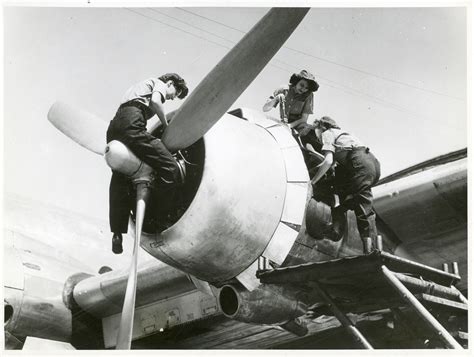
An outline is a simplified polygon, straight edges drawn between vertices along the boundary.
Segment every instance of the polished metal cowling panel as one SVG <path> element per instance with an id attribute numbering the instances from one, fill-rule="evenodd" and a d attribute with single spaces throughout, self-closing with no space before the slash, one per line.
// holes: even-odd
<path id="1" fill-rule="evenodd" d="M 189 208 L 177 223 L 160 234 L 143 234 L 141 244 L 146 251 L 166 263 L 191 274 L 202 280 L 213 282 L 225 281 L 236 276 L 252 264 L 265 249 L 279 224 L 283 211 L 287 186 L 287 174 L 283 156 L 280 147 L 273 137 L 263 128 L 227 114 L 204 136 L 205 158 L 202 180 L 195 197 Z"/>

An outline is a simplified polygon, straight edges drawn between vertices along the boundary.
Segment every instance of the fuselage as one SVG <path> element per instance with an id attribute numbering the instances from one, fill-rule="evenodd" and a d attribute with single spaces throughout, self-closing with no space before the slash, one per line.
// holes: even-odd
<path id="1" fill-rule="evenodd" d="M 155 319 L 152 328 L 134 330 L 134 338 L 139 338 L 175 324 L 185 323 L 205 316 L 202 311 L 212 315 L 221 313 L 223 308 L 216 302 L 220 287 L 230 285 L 248 311 L 263 296 L 280 296 L 278 312 L 286 311 L 287 315 L 272 315 L 284 322 L 304 310 L 304 301 L 298 301 L 289 290 L 270 291 L 256 280 L 257 260 L 262 255 L 276 265 L 290 265 L 360 254 L 362 249 L 352 213 L 348 215 L 348 234 L 338 243 L 314 239 L 307 224 L 330 222 L 330 207 L 311 198 L 311 187 L 302 154 L 289 130 L 274 120 L 256 111 L 242 109 L 237 116 L 229 114 L 196 145 L 192 163 L 202 165 L 192 181 L 185 211 L 165 230 L 145 233 L 141 241 L 142 248 L 168 265 L 148 257 L 139 265 L 136 323 L 150 314 L 169 316 L 165 319 Z M 69 341 L 73 332 L 62 325 L 72 326 L 71 301 L 102 322 L 107 346 L 112 347 L 118 322 L 128 273 L 115 267 L 114 271 L 98 274 L 99 265 L 89 266 L 70 256 L 89 249 L 88 242 L 96 240 L 99 233 L 108 230 L 86 227 L 87 234 L 72 233 L 73 242 L 66 238 L 72 234 L 57 228 L 32 237 L 14 232 L 22 229 L 12 224 L 7 233 L 16 239 L 10 242 L 10 272 L 6 287 L 9 317 L 6 330 L 22 339 L 26 335 L 44 337 L 31 322 L 37 317 L 38 306 L 49 306 L 51 319 L 42 320 L 54 340 Z M 458 261 L 464 281 L 467 263 L 466 248 L 467 221 L 466 216 L 467 179 L 466 158 L 462 158 L 431 166 L 374 188 L 375 204 L 380 232 L 384 238 L 386 250 L 437 267 L 449 261 Z M 171 301 L 175 301 L 184 311 L 196 301 L 205 301 L 208 310 L 189 311 L 186 318 L 173 319 L 168 314 Z M 235 317 L 249 322 L 264 323 L 269 321 L 248 321 L 263 318 L 257 314 L 239 314 L 237 305 L 231 307 Z M 61 232 L 63 236 L 52 243 L 44 241 L 37 244 L 30 243 Z M 20 310 L 31 315 L 20 318 Z M 108 246 L 104 237 L 103 248 L 107 253 Z M 29 253 L 23 246 L 35 246 Z M 66 281 L 70 283 L 67 293 L 64 288 Z M 58 253 L 63 246 L 68 254 Z M 247 139 L 246 147 L 238 144 Z M 51 253 L 57 263 L 51 264 Z"/>

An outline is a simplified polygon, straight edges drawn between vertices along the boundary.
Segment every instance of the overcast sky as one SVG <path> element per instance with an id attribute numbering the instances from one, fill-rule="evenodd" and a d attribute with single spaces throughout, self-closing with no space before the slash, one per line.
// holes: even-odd
<path id="1" fill-rule="evenodd" d="M 55 129 L 45 118 L 51 104 L 59 99 L 81 107 L 108 121 L 113 117 L 123 93 L 132 84 L 147 77 L 173 71 L 181 74 L 188 81 L 191 92 L 207 73 L 226 53 L 266 12 L 265 8 L 94 8 L 4 7 L 4 185 L 7 193 L 14 193 L 107 220 L 110 171 L 102 158 L 80 147 Z M 312 8 L 288 41 L 232 107 L 261 108 L 269 94 L 278 86 L 286 83 L 292 73 L 306 68 L 316 76 L 321 88 L 315 95 L 314 117 L 331 116 L 346 130 L 358 136 L 379 158 L 384 176 L 419 162 L 467 146 L 466 92 L 467 88 L 466 8 L 426 8 Z M 165 105 L 168 111 L 176 109 L 180 100 Z"/>

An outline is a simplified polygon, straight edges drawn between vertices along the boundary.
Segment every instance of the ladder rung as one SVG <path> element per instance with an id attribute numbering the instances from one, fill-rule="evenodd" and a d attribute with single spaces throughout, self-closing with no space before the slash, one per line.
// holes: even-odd
<path id="1" fill-rule="evenodd" d="M 436 296 L 453 301 L 459 299 L 458 295 L 459 293 L 457 290 L 450 287 L 448 287 L 429 281 L 423 280 L 422 278 L 418 278 L 395 272 L 392 273 L 413 293 L 416 294 L 428 294 L 432 296 Z"/>
<path id="2" fill-rule="evenodd" d="M 465 311 L 467 312 L 468 308 L 467 304 L 459 302 L 457 302 L 443 298 L 438 297 L 427 294 L 419 294 L 421 295 L 417 295 L 418 299 L 420 300 L 431 304 L 442 305 L 447 307 Z"/>

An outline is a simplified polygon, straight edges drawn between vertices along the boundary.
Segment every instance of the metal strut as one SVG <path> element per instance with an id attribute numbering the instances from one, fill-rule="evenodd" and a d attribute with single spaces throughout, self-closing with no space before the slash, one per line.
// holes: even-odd
<path id="1" fill-rule="evenodd" d="M 428 323 L 431 329 L 433 329 L 446 345 L 448 347 L 454 349 L 464 349 L 452 336 L 432 315 L 418 300 L 402 283 L 393 272 L 388 269 L 385 265 L 381 265 L 381 269 L 384 276 L 390 284 L 399 293 L 401 297 L 411 305 L 423 320 Z"/>
<path id="2" fill-rule="evenodd" d="M 451 289 L 456 292 L 458 299 L 463 303 L 467 305 L 468 303 L 468 301 L 466 297 L 453 285 L 451 285 Z"/>
<path id="3" fill-rule="evenodd" d="M 341 323 L 353 338 L 365 349 L 374 349 L 371 345 L 365 338 L 362 334 L 356 327 L 354 323 L 338 308 L 333 300 L 317 282 L 310 282 L 311 286 L 315 288 L 320 296 L 328 305 L 328 306 L 335 316 Z"/>

